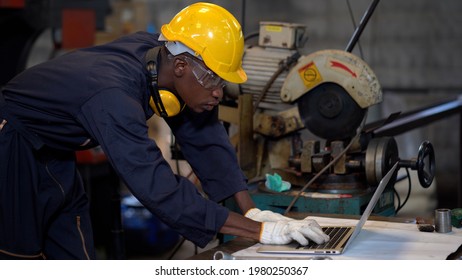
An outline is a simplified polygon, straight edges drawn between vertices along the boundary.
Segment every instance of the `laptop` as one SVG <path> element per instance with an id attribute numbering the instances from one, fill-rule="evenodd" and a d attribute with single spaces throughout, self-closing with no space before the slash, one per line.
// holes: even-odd
<path id="1" fill-rule="evenodd" d="M 353 241 L 359 233 L 367 220 L 388 183 L 393 176 L 398 165 L 398 161 L 381 180 L 366 208 L 356 226 L 333 226 L 323 227 L 323 231 L 330 236 L 330 240 L 324 244 L 319 245 L 314 242 L 310 242 L 307 246 L 303 246 L 295 242 L 285 245 L 263 245 L 258 248 L 256 252 L 263 253 L 271 253 L 300 254 L 324 254 L 331 255 L 342 254 Z"/>

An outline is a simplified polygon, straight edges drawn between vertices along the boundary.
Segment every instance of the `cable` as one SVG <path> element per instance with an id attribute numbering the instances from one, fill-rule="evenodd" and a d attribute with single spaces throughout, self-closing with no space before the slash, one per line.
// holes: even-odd
<path id="1" fill-rule="evenodd" d="M 274 72 L 270 79 L 266 84 L 265 86 L 259 94 L 256 101 L 253 106 L 253 113 L 255 114 L 261 101 L 262 101 L 265 95 L 279 75 L 286 70 L 290 70 L 291 66 L 295 64 L 297 62 L 301 55 L 297 52 L 285 59 L 281 60 L 279 64 L 279 68 Z"/>
<path id="2" fill-rule="evenodd" d="M 246 42 L 251 39 L 255 37 L 258 37 L 260 33 L 258 32 L 260 31 L 256 31 L 256 32 L 251 33 L 247 35 L 244 37 L 244 41 Z"/>
<path id="3" fill-rule="evenodd" d="M 396 189 L 397 188 L 393 188 L 394 195 L 395 195 L 397 199 L 397 203 L 398 205 L 395 210 L 395 214 L 397 214 L 397 209 L 400 207 L 401 203 L 401 199 L 399 194 Z"/>
<path id="4" fill-rule="evenodd" d="M 405 169 L 407 174 L 408 180 L 408 192 L 406 197 L 402 204 L 398 204 L 398 207 L 395 212 L 396 212 L 396 214 L 404 207 L 408 200 L 410 196 L 411 192 L 411 179 L 410 174 L 408 168 Z"/>

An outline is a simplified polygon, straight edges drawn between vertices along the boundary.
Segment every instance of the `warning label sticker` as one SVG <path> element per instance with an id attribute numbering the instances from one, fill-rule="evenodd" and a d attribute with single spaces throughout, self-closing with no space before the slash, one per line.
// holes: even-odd
<path id="1" fill-rule="evenodd" d="M 300 76 L 304 84 L 307 88 L 311 88 L 323 81 L 322 77 L 319 71 L 316 66 L 313 62 L 309 63 L 298 70 Z"/>

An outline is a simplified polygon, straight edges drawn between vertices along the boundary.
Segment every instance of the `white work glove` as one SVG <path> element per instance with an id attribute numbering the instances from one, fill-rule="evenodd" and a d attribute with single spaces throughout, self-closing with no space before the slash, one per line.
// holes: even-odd
<path id="1" fill-rule="evenodd" d="M 326 243 L 329 239 L 329 236 L 324 233 L 318 223 L 314 220 L 306 218 L 303 220 L 296 220 L 286 221 L 282 220 L 275 222 L 263 222 L 260 235 L 260 243 L 278 245 L 287 244 L 294 240 L 303 246 L 309 245 L 309 240 L 311 240 L 318 244 Z"/>
<path id="2" fill-rule="evenodd" d="M 246 217 L 255 221 L 262 222 L 274 222 L 282 220 L 288 221 L 293 220 L 295 220 L 277 213 L 267 210 L 263 211 L 257 208 L 252 208 L 245 213 L 245 217 Z"/>

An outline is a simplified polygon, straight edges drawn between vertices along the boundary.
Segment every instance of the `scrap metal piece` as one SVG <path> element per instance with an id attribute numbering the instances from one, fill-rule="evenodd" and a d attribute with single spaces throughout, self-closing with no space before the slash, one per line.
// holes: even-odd
<path id="1" fill-rule="evenodd" d="M 425 219 L 421 217 L 417 217 L 416 220 L 417 227 L 419 231 L 424 232 L 434 232 L 435 230 L 434 226 L 426 221 Z"/>

